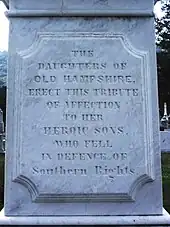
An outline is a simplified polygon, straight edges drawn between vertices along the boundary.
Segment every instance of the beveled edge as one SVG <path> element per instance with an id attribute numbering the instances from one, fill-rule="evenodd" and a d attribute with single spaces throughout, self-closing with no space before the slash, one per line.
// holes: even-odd
<path id="1" fill-rule="evenodd" d="M 144 225 L 151 226 L 170 226 L 170 216 L 168 212 L 163 208 L 163 215 L 157 216 L 158 215 L 152 216 L 31 216 L 23 217 L 25 216 L 16 217 L 18 216 L 10 217 L 4 216 L 4 208 L 0 213 L 0 225 L 52 225 L 56 225 L 54 226 L 63 225 L 79 225 L 77 226 L 86 225 L 110 225 L 123 226 L 121 225 L 132 226 Z"/>
<path id="2" fill-rule="evenodd" d="M 120 12 L 112 12 L 108 11 L 104 12 L 101 11 L 97 12 L 95 11 L 87 13 L 82 11 L 83 12 L 79 12 L 74 10 L 72 11 L 74 12 L 70 11 L 57 12 L 53 11 L 49 12 L 41 10 L 39 11 L 35 10 L 31 11 L 27 10 L 29 11 L 22 12 L 24 11 L 22 10 L 18 12 L 14 11 L 11 11 L 7 13 L 7 16 L 10 17 L 21 17 L 28 16 L 32 17 L 43 16 L 79 16 L 83 14 L 85 15 L 83 16 L 93 16 L 95 12 L 95 16 L 106 16 L 104 15 L 111 16 L 148 16 L 153 16 L 153 12 L 148 11 L 148 12 L 137 10 L 140 12 L 136 12 L 136 13 L 132 11 L 132 12 L 130 11 L 126 13 L 125 11 L 123 14 L 123 10 L 120 10 Z M 0 0 L 1 1 L 3 2 L 7 9 L 9 9 L 9 0 Z M 158 0 L 154 0 L 154 3 L 155 5 Z"/>
<path id="3" fill-rule="evenodd" d="M 7 8 L 9 8 L 9 0 L 0 0 L 1 1 L 4 3 Z M 160 1 L 158 0 L 154 0 L 154 4 L 156 4 L 157 1 Z"/>
<path id="4" fill-rule="evenodd" d="M 120 17 L 153 17 L 154 15 L 153 11 L 151 10 L 94 10 L 85 10 L 87 9 L 81 10 L 62 10 L 62 12 L 59 8 L 59 10 L 48 10 L 50 11 L 44 10 L 20 10 L 14 11 L 16 10 L 11 10 L 6 12 L 6 16 L 10 18 L 11 17 L 62 17 L 66 16 L 75 17 L 85 16 L 90 17 L 107 17 L 111 16 Z"/>

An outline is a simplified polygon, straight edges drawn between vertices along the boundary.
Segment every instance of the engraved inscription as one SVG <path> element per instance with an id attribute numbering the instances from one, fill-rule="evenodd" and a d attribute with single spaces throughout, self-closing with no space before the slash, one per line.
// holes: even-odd
<path id="1" fill-rule="evenodd" d="M 96 36 L 95 38 L 84 37 L 72 39 L 63 39 L 56 37 L 52 39 L 44 38 L 44 48 L 39 48 L 34 51 L 34 55 L 23 58 L 24 66 L 23 87 L 22 118 L 25 123 L 22 132 L 25 137 L 23 140 L 24 153 L 22 154 L 25 160 L 20 167 L 21 175 L 33 180 L 33 182 L 38 182 L 37 187 L 44 193 L 50 194 L 50 190 L 57 194 L 56 190 L 64 194 L 73 193 L 84 194 L 91 194 L 95 193 L 94 182 L 99 194 L 111 193 L 112 194 L 117 193 L 121 187 L 121 194 L 128 194 L 131 189 L 134 182 L 138 186 L 137 179 L 141 176 L 147 176 L 142 179 L 149 179 L 147 165 L 146 144 L 144 121 L 143 115 L 146 111 L 143 104 L 145 97 L 143 90 L 144 76 L 144 55 L 132 51 L 121 36 L 114 36 L 106 38 Z M 56 185 L 52 185 L 47 193 L 46 183 L 52 178 Z M 27 156 L 28 152 L 33 158 L 31 161 Z M 124 181 L 128 178 L 126 187 L 123 186 Z M 64 188 L 61 183 L 70 185 Z"/>
<path id="2" fill-rule="evenodd" d="M 118 125 L 117 127 L 105 125 L 105 115 L 102 110 L 108 109 L 116 111 L 121 111 L 121 103 L 120 99 L 111 101 L 107 99 L 103 101 L 103 97 L 132 97 L 138 97 L 140 92 L 136 85 L 135 78 L 131 75 L 127 75 L 126 70 L 130 67 L 126 58 L 121 62 L 83 62 L 84 59 L 89 59 L 93 61 L 96 54 L 96 50 L 81 49 L 71 50 L 70 54 L 73 60 L 73 62 L 39 62 L 36 65 L 37 70 L 37 75 L 33 76 L 32 80 L 35 85 L 35 88 L 28 88 L 28 96 L 56 96 L 59 100 L 50 100 L 46 104 L 49 109 L 58 109 L 64 107 L 65 112 L 63 113 L 61 117 L 65 122 L 78 120 L 81 124 L 69 127 L 64 125 L 50 126 L 45 126 L 39 129 L 45 136 L 61 136 L 62 139 L 52 139 L 52 143 L 56 149 L 81 149 L 81 147 L 85 149 L 110 149 L 114 148 L 114 142 L 109 139 L 97 138 L 100 136 L 114 135 L 125 136 L 125 126 Z M 67 169 L 62 166 L 51 169 L 41 169 L 37 167 L 33 167 L 33 174 L 48 175 L 61 174 L 86 175 L 90 174 L 88 169 Z M 134 174 L 135 171 L 133 171 L 127 166 L 121 168 L 118 164 L 115 168 L 110 168 L 105 165 L 94 165 L 93 168 L 96 175 L 106 175 L 112 173 L 116 175 Z M 85 137 L 95 136 L 95 139 L 87 139 L 79 140 L 75 139 L 67 140 L 67 136 L 80 136 Z M 83 122 L 102 122 L 102 126 L 91 127 L 83 126 Z M 108 68 L 111 67 L 114 75 L 102 74 L 102 70 Z M 64 155 L 67 159 L 60 158 L 60 160 L 75 160 L 68 157 L 72 154 L 74 157 L 75 153 L 65 153 Z M 96 70 L 96 74 L 81 74 L 85 70 Z M 90 101 L 89 97 L 96 97 L 97 95 L 98 101 Z M 103 85 L 108 85 L 108 88 L 101 88 L 97 86 L 102 84 Z M 63 88 L 59 88 L 60 79 L 64 85 Z M 58 70 L 63 70 L 64 74 L 61 73 L 59 80 Z M 81 110 L 77 113 L 67 113 L 72 110 L 74 111 Z M 39 88 L 39 86 L 45 86 L 46 84 L 49 88 Z M 66 70 L 71 70 L 70 74 L 65 74 Z M 76 87 L 72 88 L 68 87 L 75 83 Z M 74 62 L 78 57 L 81 62 Z M 130 87 L 120 87 L 123 85 L 130 85 Z M 65 100 L 60 100 L 62 96 L 67 98 Z M 75 70 L 80 72 L 80 74 L 75 74 Z M 119 165 L 122 161 L 117 159 Z M 82 98 L 87 100 L 76 100 Z M 109 160 L 112 158 L 107 158 L 104 160 Z M 91 84 L 93 85 L 91 87 L 87 86 Z M 51 87 L 55 84 L 55 88 Z"/>
<path id="3" fill-rule="evenodd" d="M 59 109 L 64 107 L 64 112 L 61 117 L 65 122 L 70 121 L 79 121 L 78 125 L 69 127 L 61 124 L 56 126 L 45 126 L 39 129 L 43 135 L 55 137 L 51 141 L 55 149 L 67 150 L 71 151 L 72 149 L 77 150 L 83 148 L 93 151 L 93 149 L 114 149 L 114 144 L 113 140 L 107 139 L 107 135 L 118 136 L 125 136 L 125 126 L 117 125 L 119 126 L 106 125 L 105 121 L 106 121 L 103 110 L 107 109 L 115 111 L 121 111 L 121 100 L 106 100 L 110 97 L 134 97 L 134 98 L 139 96 L 139 89 L 135 87 L 135 78 L 131 75 L 127 75 L 126 69 L 129 67 L 127 59 L 121 62 L 108 62 L 104 63 L 96 62 L 95 63 L 83 62 L 84 59 L 92 59 L 93 62 L 97 50 L 79 49 L 75 50 L 71 50 L 70 54 L 73 60 L 79 58 L 81 62 L 38 62 L 36 66 L 38 70 L 37 75 L 33 76 L 33 83 L 37 86 L 43 86 L 47 84 L 48 88 L 29 88 L 28 96 L 51 96 L 66 97 L 64 100 L 51 100 L 46 103 L 49 109 Z M 99 157 L 103 160 L 117 160 L 117 165 L 113 168 L 107 167 L 107 165 L 93 165 L 90 171 L 87 168 L 83 169 L 67 168 L 64 166 L 59 166 L 52 168 L 41 169 L 38 167 L 33 167 L 33 174 L 46 175 L 88 175 L 92 174 L 101 175 L 109 175 L 111 174 L 115 176 L 123 175 L 134 174 L 135 170 L 132 171 L 129 166 L 119 166 L 121 163 L 121 159 L 114 159 L 113 156 L 109 157 L 106 153 L 100 154 L 92 160 L 99 160 Z M 58 157 L 60 161 L 68 161 L 75 160 L 76 153 L 59 153 L 57 157 Z M 97 126 L 93 127 L 83 126 L 83 122 L 102 122 L 102 126 Z M 113 75 L 105 74 L 98 72 L 109 67 L 112 67 Z M 58 70 L 62 70 L 65 71 L 69 70 L 73 73 L 65 74 L 61 74 L 61 78 L 57 77 Z M 96 73 L 90 74 L 81 74 L 82 70 L 96 70 Z M 81 161 L 88 161 L 87 156 L 92 157 L 88 152 L 81 156 Z M 89 97 L 97 97 L 98 101 L 90 101 Z M 62 88 L 58 88 L 60 83 L 60 79 L 65 86 Z M 108 85 L 108 88 L 101 88 L 97 85 Z M 47 153 L 46 158 L 53 160 L 52 156 Z M 81 140 L 76 139 L 77 136 L 86 137 Z M 74 135 L 74 139 L 68 139 L 66 138 Z M 78 71 L 75 75 L 75 70 L 81 71 L 79 75 Z M 70 87 L 72 84 L 76 84 L 74 88 Z M 129 87 L 121 87 L 121 86 L 131 85 Z M 76 111 L 76 113 L 72 112 L 73 113 L 67 111 Z M 56 88 L 51 88 L 54 84 Z M 107 99 L 103 101 L 103 97 L 107 98 Z M 63 139 L 57 139 L 58 136 Z M 43 152 L 43 161 L 45 156 Z M 91 137 L 92 135 L 93 139 L 87 137 Z M 90 87 L 87 85 L 93 85 Z M 101 138 L 106 136 L 106 138 Z"/>

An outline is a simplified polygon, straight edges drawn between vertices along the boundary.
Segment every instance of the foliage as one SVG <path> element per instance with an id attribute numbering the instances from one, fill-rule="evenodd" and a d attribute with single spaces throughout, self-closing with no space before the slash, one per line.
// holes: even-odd
<path id="1" fill-rule="evenodd" d="M 3 207 L 4 201 L 4 154 L 0 154 L 0 211 Z"/>
<path id="2" fill-rule="evenodd" d="M 0 53 L 0 108 L 1 108 L 3 112 L 3 117 L 5 123 L 6 109 L 6 86 L 7 70 L 7 59 L 8 53 L 5 51 L 1 52 Z"/>
<path id="3" fill-rule="evenodd" d="M 170 1 L 164 1 L 166 0 L 162 1 L 162 9 L 165 15 L 161 18 L 156 18 L 156 43 L 159 51 L 157 53 L 158 74 L 158 79 L 159 99 L 160 109 L 163 110 L 163 103 L 166 102 L 168 107 L 168 112 L 170 112 L 170 73 L 169 75 L 170 69 Z"/>
<path id="4" fill-rule="evenodd" d="M 160 18 L 156 18 L 156 42 L 157 44 L 160 48 L 162 52 L 166 53 L 170 53 L 170 1 L 168 1 L 164 0 L 163 2 L 162 0 L 162 11 L 164 12 L 164 16 Z"/>
<path id="5" fill-rule="evenodd" d="M 6 76 L 7 74 L 7 52 L 5 51 L 1 52 L 0 53 L 0 76 Z"/>
<path id="6" fill-rule="evenodd" d="M 6 126 L 6 86 L 2 86 L 1 88 L 0 86 L 0 108 L 2 109 L 3 113 L 3 120 Z"/>
<path id="7" fill-rule="evenodd" d="M 6 84 L 7 69 L 7 52 L 5 51 L 1 52 L 0 53 L 0 87 L 5 86 Z"/>

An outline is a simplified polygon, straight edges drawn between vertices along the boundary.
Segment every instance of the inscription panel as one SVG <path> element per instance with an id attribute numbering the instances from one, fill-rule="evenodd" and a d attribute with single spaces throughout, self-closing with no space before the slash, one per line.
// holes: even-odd
<path id="1" fill-rule="evenodd" d="M 98 199 L 107 199 L 108 194 L 112 200 L 123 200 L 130 201 L 134 200 L 135 193 L 138 186 L 147 182 L 153 180 L 151 141 L 151 136 L 146 135 L 152 132 L 150 124 L 151 118 L 146 109 L 150 98 L 148 93 L 143 91 L 150 86 L 147 77 L 147 53 L 136 51 L 123 35 L 103 34 L 99 33 L 93 34 L 51 34 L 46 33 L 38 35 L 36 42 L 29 49 L 18 54 L 18 61 L 20 65 L 18 72 L 18 79 L 21 89 L 15 102 L 22 107 L 19 116 L 21 124 L 18 124 L 19 139 L 16 144 L 18 155 L 14 172 L 13 180 L 25 185 L 30 190 L 34 202 L 44 201 L 59 200 L 64 198 L 81 199 L 91 198 Z"/>

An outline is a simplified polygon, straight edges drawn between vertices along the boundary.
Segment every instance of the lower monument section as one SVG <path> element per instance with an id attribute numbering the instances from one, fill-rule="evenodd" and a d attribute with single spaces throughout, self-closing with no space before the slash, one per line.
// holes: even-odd
<path id="1" fill-rule="evenodd" d="M 163 215 L 157 216 L 66 216 L 50 217 L 52 216 L 40 217 L 8 217 L 4 216 L 4 210 L 1 211 L 0 216 L 0 226 L 16 225 L 20 226 L 27 225 L 40 225 L 38 226 L 45 225 L 49 226 L 52 225 L 58 226 L 71 225 L 80 225 L 78 226 L 85 225 L 103 225 L 108 226 L 106 225 L 119 226 L 142 226 L 140 225 L 147 226 L 170 226 L 170 216 L 164 208 L 163 210 Z"/>

